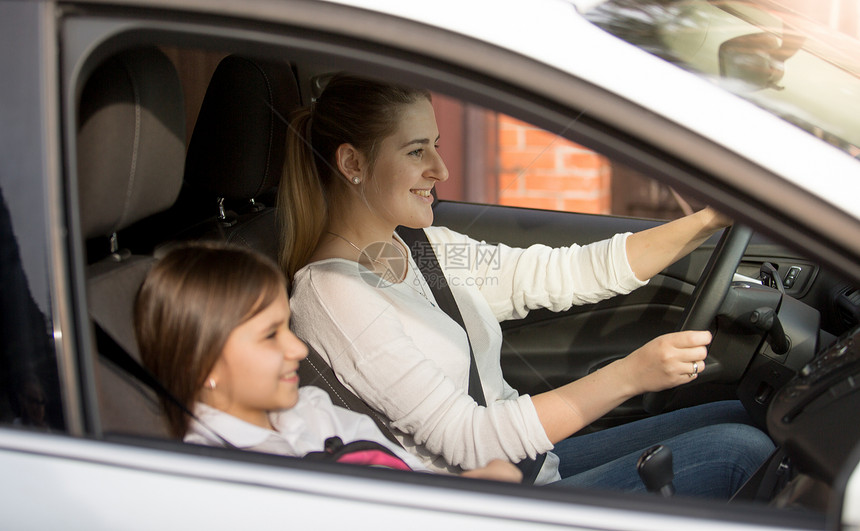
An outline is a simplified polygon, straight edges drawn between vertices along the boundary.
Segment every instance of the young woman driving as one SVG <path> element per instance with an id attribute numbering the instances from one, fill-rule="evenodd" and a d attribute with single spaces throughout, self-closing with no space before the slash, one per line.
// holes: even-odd
<path id="1" fill-rule="evenodd" d="M 635 234 L 620 234 L 592 245 L 554 248 L 538 245 L 523 249 L 482 243 L 443 227 L 434 227 L 431 189 L 449 176 L 438 149 L 439 134 L 429 92 L 340 74 L 332 79 L 316 102 L 298 113 L 292 122 L 279 201 L 284 238 L 281 262 L 291 285 L 295 332 L 320 352 L 346 386 L 386 417 L 402 445 L 433 470 L 454 472 L 499 458 L 516 462 L 549 451 L 536 482 L 626 490 L 644 490 L 634 466 L 643 449 L 661 442 L 674 450 L 675 486 L 679 494 L 726 497 L 734 493 L 774 449 L 769 437 L 752 426 L 738 402 L 715 403 L 666 414 L 584 436 L 570 437 L 632 396 L 689 382 L 705 369 L 710 332 L 690 331 L 661 335 L 627 356 L 579 380 L 537 396 L 520 395 L 504 381 L 500 365 L 501 320 L 523 318 L 531 309 L 544 308 L 559 311 L 632 291 L 726 225 L 726 220 L 711 209 Z M 472 258 L 454 267 L 439 258 L 468 330 L 468 334 L 435 304 L 430 290 L 395 227 L 424 228 L 432 246 Z M 488 406 L 479 406 L 468 393 L 470 340 Z"/>

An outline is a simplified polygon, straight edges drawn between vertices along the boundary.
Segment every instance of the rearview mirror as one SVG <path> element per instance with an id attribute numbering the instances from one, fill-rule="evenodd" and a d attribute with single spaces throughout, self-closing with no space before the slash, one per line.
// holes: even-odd
<path id="1" fill-rule="evenodd" d="M 795 35 L 785 34 L 782 39 L 771 33 L 762 32 L 739 36 L 722 43 L 718 49 L 720 77 L 741 82 L 747 90 L 758 90 L 768 88 L 779 90 L 783 88 L 778 84 L 785 74 L 785 61 L 796 53 L 803 44 L 804 39 Z"/>

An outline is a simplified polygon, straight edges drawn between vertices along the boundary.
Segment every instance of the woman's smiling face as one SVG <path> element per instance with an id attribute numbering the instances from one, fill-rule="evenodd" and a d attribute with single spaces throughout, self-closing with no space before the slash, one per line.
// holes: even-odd
<path id="1" fill-rule="evenodd" d="M 413 228 L 427 227 L 432 224 L 433 219 L 431 190 L 436 183 L 448 179 L 448 171 L 438 151 L 439 134 L 434 111 L 430 101 L 423 99 L 411 104 L 404 105 L 399 109 L 397 126 L 393 134 L 382 140 L 372 172 L 364 191 L 367 201 L 378 216 L 394 226 L 401 225 Z"/>

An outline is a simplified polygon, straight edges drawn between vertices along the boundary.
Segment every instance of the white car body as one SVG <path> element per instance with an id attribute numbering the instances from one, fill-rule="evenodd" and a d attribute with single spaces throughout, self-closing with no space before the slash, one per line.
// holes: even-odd
<path id="1" fill-rule="evenodd" d="M 430 3 L 377 0 L 329 0 L 325 2 L 184 0 L 174 27 L 193 24 L 183 13 L 208 13 L 334 32 L 413 52 L 518 86 L 538 68 L 548 83 L 528 89 L 549 100 L 585 109 L 592 115 L 631 134 L 647 137 L 663 150 L 720 177 L 727 186 L 805 220 L 812 228 L 845 227 L 835 238 L 844 247 L 860 255 L 860 162 L 712 83 L 681 70 L 606 33 L 583 18 L 579 11 L 595 1 L 529 0 L 440 0 Z M 30 433 L 0 427 L 0 512 L 5 529 L 261 529 L 293 527 L 311 529 L 534 529 L 566 527 L 574 529 L 776 529 L 786 523 L 784 519 L 768 520 L 766 508 L 739 505 L 721 512 L 708 503 L 673 504 L 667 500 L 579 493 L 566 500 L 523 495 L 520 487 L 454 488 L 460 480 L 433 477 L 407 483 L 376 473 L 339 474 L 323 471 L 275 467 L 246 460 L 203 456 L 74 437 L 85 432 L 74 403 L 67 405 L 71 436 Z M 61 55 L 54 39 L 76 24 L 107 35 L 123 25 L 109 20 L 70 17 L 62 22 L 53 17 L 57 3 L 24 1 L 15 11 L 38 11 L 41 26 L 36 29 L 43 64 L 38 75 L 45 83 L 59 85 L 57 77 L 80 67 L 75 60 L 90 44 L 64 41 Z M 63 163 L 58 159 L 62 118 L 56 93 L 47 90 L 36 95 L 45 109 L 38 126 L 46 145 L 53 146 L 55 157 L 45 160 L 42 176 L 53 195 Z M 58 254 L 50 268 L 56 343 L 61 353 L 74 350 L 73 307 L 64 303 L 63 258 Z M 860 529 L 860 469 L 857 465 L 846 484 L 839 524 L 843 529 Z M 127 9 L 173 10 L 179 4 L 168 0 L 96 0 L 92 3 Z M 805 213 L 810 195 L 835 208 L 811 220 Z M 54 241 L 61 240 L 62 224 L 58 215 L 46 222 Z M 733 156 L 718 157 L 704 145 L 720 145 Z M 759 212 L 748 212 L 749 220 L 766 219 Z M 856 271 L 860 265 L 844 264 L 844 269 Z M 75 367 L 65 366 L 64 375 L 74 374 Z"/>

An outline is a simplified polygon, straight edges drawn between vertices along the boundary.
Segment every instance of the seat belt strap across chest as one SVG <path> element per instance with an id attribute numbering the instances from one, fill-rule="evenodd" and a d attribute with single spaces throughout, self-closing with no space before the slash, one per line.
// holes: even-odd
<path id="1" fill-rule="evenodd" d="M 464 329 L 468 335 L 463 318 L 452 292 L 442 271 L 437 257 L 423 229 L 412 229 L 399 227 L 398 232 L 404 240 L 427 283 L 439 307 Z M 469 395 L 481 406 L 487 405 L 477 368 L 475 357 L 469 339 L 470 360 Z"/>
<path id="2" fill-rule="evenodd" d="M 439 307 L 466 331 L 469 346 L 470 362 L 470 370 L 468 392 L 478 405 L 486 407 L 487 405 L 476 363 L 475 356 L 464 320 L 445 276 L 442 270 L 432 245 L 423 229 L 413 229 L 400 226 L 396 231 L 407 245 L 414 260 L 425 279 Z M 523 483 L 533 484 L 546 458 L 546 454 L 539 454 L 534 460 L 527 458 L 516 464 L 523 473 Z"/>

